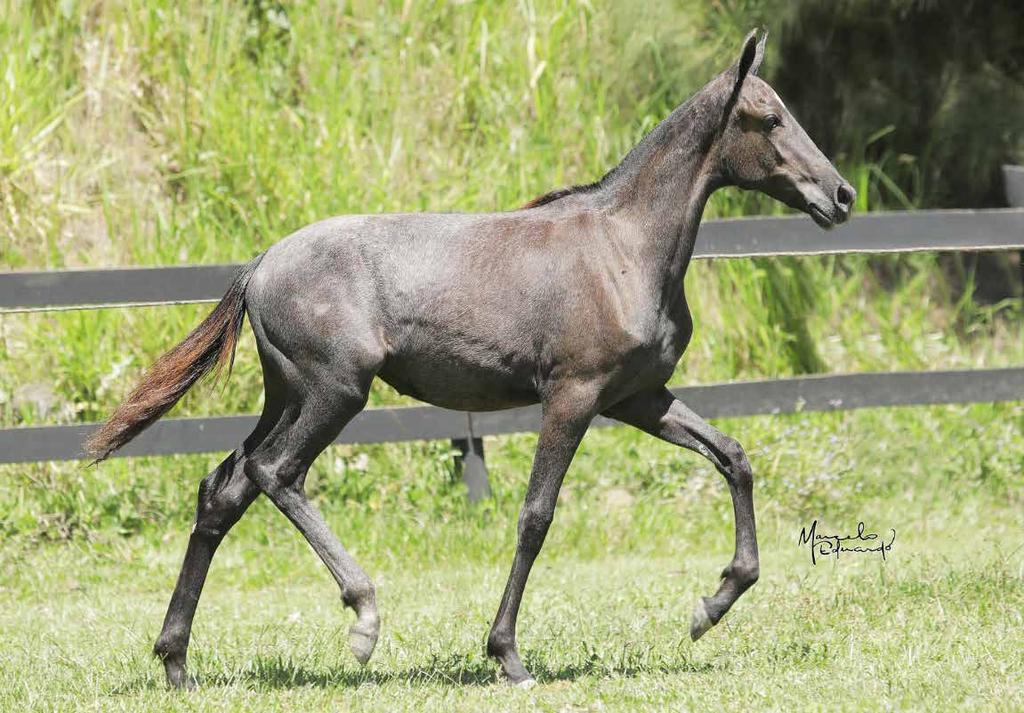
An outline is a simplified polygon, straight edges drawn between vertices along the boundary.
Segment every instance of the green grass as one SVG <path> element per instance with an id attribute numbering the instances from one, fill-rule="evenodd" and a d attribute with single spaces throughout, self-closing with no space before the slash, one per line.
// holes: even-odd
<path id="1" fill-rule="evenodd" d="M 1023 705 L 1020 615 L 1024 591 L 997 543 L 963 527 L 942 533 L 963 540 L 973 553 L 950 558 L 930 554 L 935 537 L 910 536 L 888 564 L 860 560 L 812 567 L 793 546 L 793 532 L 769 529 L 763 561 L 771 570 L 723 624 L 695 645 L 688 641 L 689 610 L 728 553 L 694 551 L 694 543 L 678 540 L 670 553 L 642 558 L 614 552 L 592 561 L 564 554 L 547 556 L 534 572 L 520 632 L 525 660 L 542 683 L 533 691 L 521 692 L 496 681 L 495 666 L 482 655 L 482 642 L 503 584 L 503 569 L 472 562 L 377 571 L 385 629 L 373 662 L 362 670 L 347 651 L 347 616 L 311 552 L 282 557 L 291 547 L 225 547 L 206 595 L 196 631 L 191 662 L 202 689 L 187 696 L 164 691 L 162 668 L 147 652 L 160 617 L 175 559 L 152 552 L 125 552 L 113 562 L 96 562 L 97 582 L 59 575 L 34 582 L 52 592 L 50 601 L 28 600 L 15 620 L 2 615 L 11 667 L 33 673 L 7 676 L 7 710 L 89 708 L 132 710 L 340 709 L 369 710 L 608 710 L 733 708 L 839 710 L 991 706 L 1013 711 Z M 48 562 L 73 567 L 95 558 L 81 556 Z"/>
<path id="2" fill-rule="evenodd" d="M 486 440 L 495 499 L 469 507 L 446 443 L 331 448 L 314 466 L 309 488 L 332 526 L 379 583 L 385 636 L 370 668 L 360 672 L 345 650 L 347 618 L 325 571 L 285 520 L 261 499 L 221 549 L 198 617 L 191 661 L 204 689 L 188 697 L 164 692 L 159 667 L 149 656 L 184 548 L 198 481 L 223 455 L 116 460 L 86 471 L 78 462 L 0 466 L 0 710 L 219 708 L 305 710 L 318 708 L 556 710 L 758 708 L 1024 708 L 1020 684 L 1024 406 L 1008 404 L 745 419 L 717 424 L 744 444 L 755 467 L 764 577 L 719 627 L 695 646 L 686 637 L 695 596 L 709 593 L 730 553 L 733 515 L 722 479 L 705 461 L 622 428 L 589 434 L 566 483 L 556 522 L 524 602 L 520 642 L 542 686 L 528 694 L 499 686 L 481 648 L 511 559 L 516 517 L 536 439 L 528 435 Z M 748 28 L 773 14 L 777 2 L 538 2 L 375 2 L 289 4 L 284 17 L 267 1 L 0 2 L 0 269 L 242 261 L 312 219 L 350 212 L 506 209 L 558 185 L 595 180 L 666 113 L 729 63 Z M 822 372 L 1005 366 L 1024 362 L 1020 300 L 980 306 L 954 292 L 936 255 L 699 262 L 686 278 L 697 330 L 673 384 Z M 147 365 L 200 320 L 208 306 L 0 316 L 0 426 L 86 422 L 105 416 Z M 800 528 L 816 516 L 836 531 L 895 527 L 900 535 L 889 563 L 859 557 L 813 567 L 795 544 Z M 246 328 L 230 383 L 189 393 L 176 416 L 254 412 L 262 399 L 256 351 Z M 859 192 L 859 211 L 913 207 L 879 165 L 857 153 L 836 158 Z M 765 198 L 730 190 L 713 197 L 709 217 L 782 212 Z M 379 384 L 370 405 L 409 403 Z"/>
<path id="3" fill-rule="evenodd" d="M 348 653 L 345 633 L 350 620 L 325 569 L 285 519 L 261 499 L 221 547 L 197 618 L 190 662 L 202 689 L 186 696 L 164 691 L 161 666 L 150 655 L 188 532 L 188 513 L 172 509 L 163 521 L 130 538 L 104 528 L 65 543 L 13 542 L 2 549 L 0 600 L 0 665 L 5 673 L 0 708 L 10 710 L 120 709 L 600 710 L 732 708 L 842 710 L 961 708 L 1015 710 L 1023 705 L 1024 542 L 1019 520 L 1022 498 L 1021 406 L 973 406 L 749 419 L 722 424 L 747 444 L 756 473 L 763 577 L 718 627 L 695 645 L 688 641 L 689 613 L 697 595 L 707 594 L 731 553 L 732 515 L 722 479 L 696 457 L 622 428 L 590 433 L 569 478 L 551 536 L 531 579 L 521 618 L 520 645 L 541 685 L 527 693 L 506 688 L 481 650 L 511 557 L 516 510 L 534 437 L 487 442 L 497 495 L 492 503 L 473 509 L 443 472 L 404 478 L 398 447 L 370 453 L 360 474 L 346 449 L 331 449 L 315 476 L 313 489 L 326 518 L 377 582 L 384 630 L 370 667 L 361 670 Z M 874 555 L 848 555 L 813 566 L 797 535 L 815 517 L 832 533 L 853 532 L 859 519 L 876 532 L 895 527 L 898 536 L 886 563 Z M 958 440 L 979 444 L 981 434 L 991 448 L 949 449 Z M 164 486 L 188 492 L 191 480 Z"/>

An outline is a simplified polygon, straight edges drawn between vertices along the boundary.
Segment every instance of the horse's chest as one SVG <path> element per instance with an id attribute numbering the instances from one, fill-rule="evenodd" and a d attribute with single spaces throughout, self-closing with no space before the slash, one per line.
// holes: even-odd
<path id="1" fill-rule="evenodd" d="M 684 322 L 670 321 L 663 321 L 652 335 L 645 356 L 650 369 L 661 375 L 670 376 L 688 344 L 692 333 L 692 326 L 687 318 Z"/>
<path id="2" fill-rule="evenodd" d="M 684 305 L 681 309 L 659 314 L 657 319 L 635 324 L 626 330 L 628 338 L 616 340 L 617 346 L 609 356 L 625 370 L 642 380 L 662 383 L 670 377 L 689 342 L 692 332 L 692 325 L 689 314 Z"/>

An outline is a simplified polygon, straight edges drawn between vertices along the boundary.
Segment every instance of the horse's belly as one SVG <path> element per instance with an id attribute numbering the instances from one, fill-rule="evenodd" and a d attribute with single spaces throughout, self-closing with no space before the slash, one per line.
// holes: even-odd
<path id="1" fill-rule="evenodd" d="M 491 368 L 449 360 L 440 360 L 393 357 L 388 359 L 378 376 L 400 393 L 434 405 L 457 410 L 482 411 L 503 409 L 532 404 L 538 401 L 535 388 L 531 380 L 509 369 Z"/>

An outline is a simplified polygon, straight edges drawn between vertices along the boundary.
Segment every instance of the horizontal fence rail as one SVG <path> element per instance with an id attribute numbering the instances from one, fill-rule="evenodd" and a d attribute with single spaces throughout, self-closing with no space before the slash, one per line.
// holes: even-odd
<path id="1" fill-rule="evenodd" d="M 922 251 L 971 251 L 1024 249 L 1024 208 L 976 210 L 946 210 L 858 214 L 847 226 L 824 232 L 805 216 L 743 218 L 706 221 L 701 227 L 695 252 L 695 258 L 727 258 L 858 253 L 900 253 Z M 89 308 L 101 306 L 132 306 L 219 301 L 239 265 L 210 265 L 199 266 L 0 272 L 0 312 L 31 311 L 58 308 Z"/>
<path id="2" fill-rule="evenodd" d="M 1024 368 L 919 372 L 869 373 L 799 377 L 762 381 L 737 382 L 672 388 L 673 393 L 704 417 L 713 418 L 808 412 L 840 411 L 872 407 L 1012 401 L 1024 399 Z M 537 406 L 473 414 L 429 406 L 367 409 L 354 418 L 334 442 L 340 444 L 365 444 L 427 440 L 479 438 L 485 436 L 538 431 L 541 410 Z M 199 453 L 231 450 L 247 437 L 257 422 L 256 416 L 226 416 L 222 417 L 166 419 L 155 424 L 113 457 Z M 0 429 L 0 463 L 84 459 L 81 443 L 98 424 Z M 610 418 L 598 417 L 592 425 L 599 428 L 619 424 Z"/>

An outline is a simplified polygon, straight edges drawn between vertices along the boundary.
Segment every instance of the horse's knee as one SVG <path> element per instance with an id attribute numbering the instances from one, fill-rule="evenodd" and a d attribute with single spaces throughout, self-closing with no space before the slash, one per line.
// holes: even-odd
<path id="1" fill-rule="evenodd" d="M 731 437 L 727 437 L 722 448 L 723 464 L 726 477 L 731 484 L 741 487 L 751 487 L 753 482 L 753 471 L 746 454 L 740 443 Z"/>
<path id="2" fill-rule="evenodd" d="M 539 549 L 553 520 L 553 513 L 550 509 L 531 506 L 527 505 L 523 510 L 520 516 L 518 529 L 521 546 L 531 549 Z"/>

